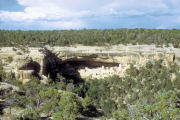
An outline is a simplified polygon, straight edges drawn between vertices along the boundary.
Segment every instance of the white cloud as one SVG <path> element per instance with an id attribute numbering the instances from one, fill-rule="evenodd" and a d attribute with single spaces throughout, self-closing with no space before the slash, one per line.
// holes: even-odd
<path id="1" fill-rule="evenodd" d="M 150 9 L 154 8 L 152 9 L 157 8 L 165 8 L 167 7 L 165 3 L 164 4 L 162 0 L 140 0 L 142 1 L 138 0 L 114 0 L 114 1 L 107 5 L 107 7 L 113 7 L 119 9 Z"/>
<path id="2" fill-rule="evenodd" d="M 105 5 L 110 3 L 111 2 L 113 1 L 111 0 L 98 0 L 100 1 L 96 0 L 18 0 L 19 4 L 25 6 L 37 6 L 46 7 L 48 8 L 54 6 L 52 7 L 57 7 L 63 9 L 76 11 L 87 10 L 97 9 L 97 8 Z"/>
<path id="3" fill-rule="evenodd" d="M 27 6 L 26 7 L 23 12 L 16 12 L 0 11 L 0 19 L 3 21 L 10 21 L 21 22 L 25 22 L 25 24 L 32 24 L 32 26 L 35 22 L 39 25 L 44 26 L 50 28 L 62 28 L 66 29 L 71 28 L 81 28 L 85 27 L 85 25 L 80 18 L 89 14 L 90 14 L 90 11 L 86 10 L 74 11 L 70 9 L 66 8 L 65 9 L 63 5 L 60 1 L 56 0 L 18 0 L 19 4 L 25 6 Z M 67 2 L 63 4 L 67 4 L 69 2 Z"/>
<path id="4" fill-rule="evenodd" d="M 9 20 L 16 21 L 32 20 L 36 19 L 40 19 L 45 17 L 45 14 L 44 13 L 36 12 L 28 12 L 30 13 L 24 12 L 15 12 L 1 11 L 0 14 L 0 18 L 5 21 Z"/>
<path id="5" fill-rule="evenodd" d="M 84 27 L 86 26 L 84 20 L 83 22 L 83 17 L 87 17 L 86 16 L 90 17 L 94 15 L 95 16 L 111 15 L 126 16 L 147 15 L 147 14 L 151 15 L 156 13 L 157 14 L 166 14 L 164 13 L 171 14 L 180 14 L 180 8 L 177 6 L 180 6 L 180 0 L 17 0 L 20 5 L 25 6 L 25 7 L 24 11 L 20 12 L 18 12 L 0 11 L 0 19 L 4 21 L 19 21 L 28 23 L 28 24 L 32 22 L 36 22 L 41 25 L 56 27 L 63 28 L 69 28 L 73 27 L 75 28 Z M 59 24 L 57 25 L 54 24 Z"/>
<path id="6" fill-rule="evenodd" d="M 166 9 L 167 7 L 166 3 L 163 2 L 163 0 L 146 0 L 142 1 L 136 0 L 105 0 L 101 1 L 95 0 L 17 0 L 20 5 L 26 6 L 24 12 L 4 12 L 0 14 L 2 16 L 9 19 L 13 20 L 40 19 L 52 19 L 77 18 L 75 19 L 85 16 L 92 15 L 104 15 L 113 14 L 130 15 L 137 15 L 142 14 L 145 12 L 143 11 L 148 11 L 156 9 Z"/>
<path id="7" fill-rule="evenodd" d="M 83 21 L 76 19 L 72 19 L 74 20 L 66 21 L 38 21 L 38 24 L 42 27 L 52 29 L 59 29 L 57 28 L 66 29 L 73 29 L 74 28 L 79 29 L 85 27 L 85 25 Z"/>

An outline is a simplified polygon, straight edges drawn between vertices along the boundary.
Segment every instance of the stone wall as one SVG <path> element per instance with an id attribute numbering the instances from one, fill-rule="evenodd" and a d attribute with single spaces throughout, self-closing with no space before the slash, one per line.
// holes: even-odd
<path id="1" fill-rule="evenodd" d="M 106 77 L 113 76 L 113 75 L 124 76 L 124 75 L 126 71 L 129 67 L 131 65 L 127 64 L 119 64 L 119 66 L 111 67 L 104 67 L 104 66 L 96 68 L 91 69 L 86 67 L 85 69 L 80 69 L 78 70 L 82 78 L 86 78 L 97 79 L 102 79 Z"/>

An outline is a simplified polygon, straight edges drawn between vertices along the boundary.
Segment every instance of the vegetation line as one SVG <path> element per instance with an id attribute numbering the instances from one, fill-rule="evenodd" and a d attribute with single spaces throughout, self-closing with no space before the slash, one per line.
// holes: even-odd
<path id="1" fill-rule="evenodd" d="M 117 44 L 148 44 L 155 44 L 158 46 L 164 44 L 168 46 L 169 43 L 173 44 L 176 48 L 180 47 L 180 30 L 176 29 L 168 30 L 170 29 L 119 29 L 113 30 L 115 29 L 110 29 L 98 30 L 94 29 L 88 30 L 84 29 L 82 30 L 64 30 L 42 31 L 19 31 L 21 30 L 14 31 L 4 30 L 0 30 L 0 46 L 9 46 L 24 45 L 28 45 L 32 47 L 38 47 L 44 44 L 48 44 L 52 46 L 67 46 L 77 44 L 89 45 L 94 46 L 114 45 Z"/>

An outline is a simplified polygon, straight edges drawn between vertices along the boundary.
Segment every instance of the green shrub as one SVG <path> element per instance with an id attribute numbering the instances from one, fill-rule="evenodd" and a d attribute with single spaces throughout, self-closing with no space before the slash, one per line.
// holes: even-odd
<path id="1" fill-rule="evenodd" d="M 106 101 L 108 101 L 104 103 L 103 108 L 104 112 L 107 117 L 111 117 L 112 111 L 115 111 L 117 108 L 117 103 L 111 99 L 107 99 Z"/>
<path id="2" fill-rule="evenodd" d="M 3 65 L 1 59 L 0 61 L 0 82 L 4 81 L 6 77 L 6 74 L 3 69 Z"/>
<path id="3" fill-rule="evenodd" d="M 25 111 L 23 113 L 20 118 L 20 119 L 27 120 L 40 120 L 41 119 L 38 111 L 36 108 L 32 108 L 34 109 L 28 109 Z"/>
<path id="4" fill-rule="evenodd" d="M 7 61 L 9 62 L 7 63 L 11 63 L 13 60 L 13 58 L 12 57 L 8 57 Z"/>
<path id="5" fill-rule="evenodd" d="M 161 120 L 159 119 L 166 120 L 176 120 L 180 119 L 180 108 L 178 108 L 176 102 L 177 104 L 177 96 L 175 92 L 173 91 L 167 91 L 169 92 L 160 93 L 156 95 L 155 96 L 155 102 L 152 104 L 143 104 L 143 102 L 138 103 L 129 107 L 129 109 L 123 110 L 114 111 L 113 116 L 114 119 L 119 120 L 123 120 L 121 119 L 127 120 L 131 120 L 133 119 L 138 120 L 142 120 L 146 119 L 151 120 Z"/>
<path id="6" fill-rule="evenodd" d="M 154 103 L 155 100 L 154 95 L 161 92 L 166 92 L 170 90 L 174 90 L 178 92 L 180 89 L 180 84 L 179 80 L 180 80 L 179 66 L 173 63 L 169 63 L 169 67 L 162 65 L 162 61 L 153 61 L 155 62 L 150 62 L 146 64 L 146 65 L 139 68 L 134 67 L 136 66 L 131 65 L 131 66 L 127 71 L 125 77 L 114 76 L 102 79 L 90 81 L 90 84 L 87 91 L 86 95 L 93 99 L 93 103 L 96 107 L 100 108 L 105 112 L 105 116 L 111 117 L 113 111 L 116 111 L 116 107 L 118 109 L 122 109 L 122 111 L 129 108 L 127 107 L 130 105 L 135 105 L 141 99 L 145 100 L 145 104 L 150 104 Z M 176 78 L 172 81 L 172 74 L 175 74 Z"/>
<path id="7" fill-rule="evenodd" d="M 76 95 L 68 92 L 62 92 L 61 94 L 61 98 L 59 102 L 58 101 L 59 109 L 58 107 L 58 112 L 56 112 L 53 116 L 53 120 L 64 120 L 62 119 L 67 120 L 65 119 L 70 120 L 75 120 L 75 118 L 79 115 L 83 108 L 82 109 L 82 104 L 79 99 Z"/>

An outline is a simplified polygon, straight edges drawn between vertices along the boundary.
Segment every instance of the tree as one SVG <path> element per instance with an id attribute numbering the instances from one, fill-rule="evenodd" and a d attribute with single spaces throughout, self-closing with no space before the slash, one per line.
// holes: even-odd
<path id="1" fill-rule="evenodd" d="M 3 69 L 3 65 L 1 59 L 0 61 L 0 82 L 4 81 L 6 76 L 6 74 Z"/>
<path id="2" fill-rule="evenodd" d="M 60 112 L 58 112 L 53 115 L 53 119 L 56 120 L 75 120 L 75 118 L 79 115 L 82 110 L 82 108 L 83 108 L 81 103 L 78 97 L 74 94 L 67 92 L 62 92 L 61 94 L 61 98 L 59 102 L 58 101 L 59 109 L 58 107 L 59 111 Z"/>
<path id="3" fill-rule="evenodd" d="M 124 110 L 120 109 L 116 111 L 114 111 L 113 116 L 114 119 L 121 120 L 128 120 L 135 119 L 139 120 L 144 119 L 153 119 L 172 120 L 170 119 L 175 120 L 180 118 L 180 108 L 177 107 L 177 96 L 175 92 L 173 91 L 167 91 L 169 92 L 160 93 L 155 95 L 155 102 L 152 104 L 143 104 L 143 101 L 141 101 L 138 103 L 134 105 L 129 106 L 129 109 Z"/>

